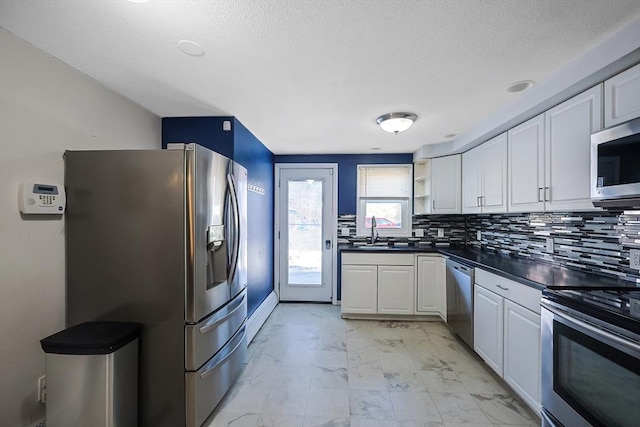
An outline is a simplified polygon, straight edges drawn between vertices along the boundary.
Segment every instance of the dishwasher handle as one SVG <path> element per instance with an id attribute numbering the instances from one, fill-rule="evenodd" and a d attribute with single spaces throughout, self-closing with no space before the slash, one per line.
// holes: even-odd
<path id="1" fill-rule="evenodd" d="M 472 276 L 472 268 L 462 264 L 454 262 L 449 262 L 447 266 L 458 271 L 468 276 Z"/>

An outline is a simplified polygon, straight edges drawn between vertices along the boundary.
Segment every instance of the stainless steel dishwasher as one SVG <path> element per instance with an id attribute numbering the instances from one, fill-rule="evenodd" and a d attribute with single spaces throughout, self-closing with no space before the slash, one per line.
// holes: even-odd
<path id="1" fill-rule="evenodd" d="M 447 323 L 454 332 L 472 349 L 474 348 L 473 333 L 473 297 L 474 275 L 474 268 L 458 262 L 448 259 L 446 265 L 446 283 L 447 305 Z"/>

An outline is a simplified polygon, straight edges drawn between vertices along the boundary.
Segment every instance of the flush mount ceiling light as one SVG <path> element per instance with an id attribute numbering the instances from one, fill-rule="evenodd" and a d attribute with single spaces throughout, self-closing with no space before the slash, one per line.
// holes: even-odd
<path id="1" fill-rule="evenodd" d="M 523 80 L 525 81 L 521 81 L 513 83 L 507 87 L 506 91 L 510 93 L 516 93 L 524 91 L 528 89 L 534 85 L 536 83 L 532 80 Z"/>
<path id="2" fill-rule="evenodd" d="M 410 113 L 389 113 L 381 116 L 377 118 L 376 123 L 385 131 L 391 133 L 395 133 L 396 135 L 400 132 L 406 131 L 414 122 L 417 118 L 417 115 Z"/>

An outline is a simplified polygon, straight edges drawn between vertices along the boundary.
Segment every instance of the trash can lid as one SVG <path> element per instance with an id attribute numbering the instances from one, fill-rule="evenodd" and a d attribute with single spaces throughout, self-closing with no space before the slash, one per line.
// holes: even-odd
<path id="1" fill-rule="evenodd" d="M 86 322 L 69 328 L 54 334 L 41 340 L 41 345 L 45 353 L 83 355 L 88 355 L 107 354 L 112 353 L 139 337 L 140 331 L 142 325 L 138 323 L 120 322 Z"/>

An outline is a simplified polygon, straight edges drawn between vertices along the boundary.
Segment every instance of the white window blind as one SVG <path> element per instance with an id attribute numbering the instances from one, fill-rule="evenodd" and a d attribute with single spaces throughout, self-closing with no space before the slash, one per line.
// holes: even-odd
<path id="1" fill-rule="evenodd" d="M 392 166 L 368 166 L 358 165 L 360 177 L 359 181 L 360 185 L 359 193 L 360 197 L 382 197 L 405 198 L 411 197 L 411 167 L 406 165 Z"/>
<path id="2" fill-rule="evenodd" d="M 358 235 L 371 235 L 372 216 L 376 218 L 376 232 L 381 236 L 410 236 L 412 228 L 411 220 L 412 204 L 412 165 L 358 165 L 357 202 L 357 209 L 356 222 Z"/>

